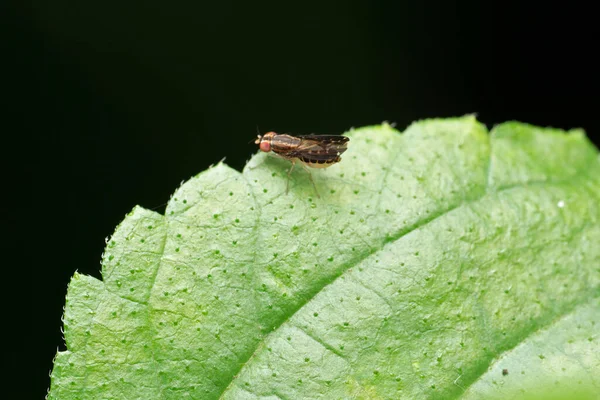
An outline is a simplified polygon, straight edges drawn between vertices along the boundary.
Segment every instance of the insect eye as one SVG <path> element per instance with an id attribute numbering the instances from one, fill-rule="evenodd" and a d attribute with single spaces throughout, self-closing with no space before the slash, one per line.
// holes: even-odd
<path id="1" fill-rule="evenodd" d="M 266 141 L 262 141 L 260 144 L 260 150 L 264 152 L 269 152 L 271 149 L 270 143 Z"/>

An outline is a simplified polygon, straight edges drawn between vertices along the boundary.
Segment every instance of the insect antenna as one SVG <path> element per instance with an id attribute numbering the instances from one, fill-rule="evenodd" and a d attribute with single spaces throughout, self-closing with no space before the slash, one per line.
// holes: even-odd
<path id="1" fill-rule="evenodd" d="M 261 135 L 259 129 L 258 125 L 256 125 L 257 132 L 258 138 L 259 140 L 263 138 L 261 137 L 264 135 Z M 257 143 L 256 142 L 256 139 L 252 139 L 247 143 L 249 144 L 253 142 Z"/>

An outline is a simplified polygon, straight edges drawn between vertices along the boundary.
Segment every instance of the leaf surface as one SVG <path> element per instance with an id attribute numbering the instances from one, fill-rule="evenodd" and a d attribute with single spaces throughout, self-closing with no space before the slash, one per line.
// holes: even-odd
<path id="1" fill-rule="evenodd" d="M 347 131 L 351 141 L 341 163 L 312 173 L 322 198 L 317 198 L 304 170 L 294 171 L 288 196 L 285 192 L 288 163 L 260 153 L 254 156 L 242 174 L 220 163 L 186 182 L 174 193 L 164 216 L 137 207 L 125 218 L 107 244 L 102 265 L 103 281 L 76 273 L 68 288 L 64 322 L 67 350 L 56 355 L 49 399 L 312 399 L 480 398 L 510 387 L 520 389 L 528 374 L 520 374 L 519 364 L 535 375 L 551 374 L 564 358 L 562 375 L 586 375 L 588 384 L 600 386 L 600 361 L 597 330 L 600 323 L 600 158 L 581 130 L 562 131 L 509 122 L 498 126 L 490 133 L 473 117 L 419 121 L 400 133 L 386 124 Z"/>

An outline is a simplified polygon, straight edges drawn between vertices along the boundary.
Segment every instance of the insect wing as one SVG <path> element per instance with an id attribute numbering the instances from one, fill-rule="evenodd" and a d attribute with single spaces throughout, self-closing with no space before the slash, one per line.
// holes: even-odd
<path id="1" fill-rule="evenodd" d="M 347 150 L 347 143 L 349 138 L 343 136 L 325 135 L 308 135 L 306 136 L 302 136 L 302 141 L 298 147 L 290 155 L 298 158 L 306 163 L 319 164 L 329 164 L 337 162 L 340 160 L 340 155 Z"/>
<path id="2" fill-rule="evenodd" d="M 349 140 L 349 138 L 345 136 L 335 135 L 305 135 L 299 137 L 306 141 L 312 140 L 320 143 L 323 145 L 346 145 Z"/>

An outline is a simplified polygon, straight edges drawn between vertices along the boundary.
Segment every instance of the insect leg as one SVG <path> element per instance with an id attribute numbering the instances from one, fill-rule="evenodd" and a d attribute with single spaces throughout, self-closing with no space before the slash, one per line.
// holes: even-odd
<path id="1" fill-rule="evenodd" d="M 290 177 L 291 173 L 293 170 L 294 169 L 296 160 L 294 159 L 295 160 L 291 160 L 292 165 L 291 166 L 288 172 L 287 176 L 286 191 L 286 195 L 288 194 L 289 186 Z"/>
<path id="2" fill-rule="evenodd" d="M 301 163 L 306 172 L 308 173 L 309 177 L 310 180 L 314 188 L 316 194 L 319 199 L 320 197 L 320 196 L 315 183 L 314 181 L 311 173 L 307 166 L 302 163 Z"/>

